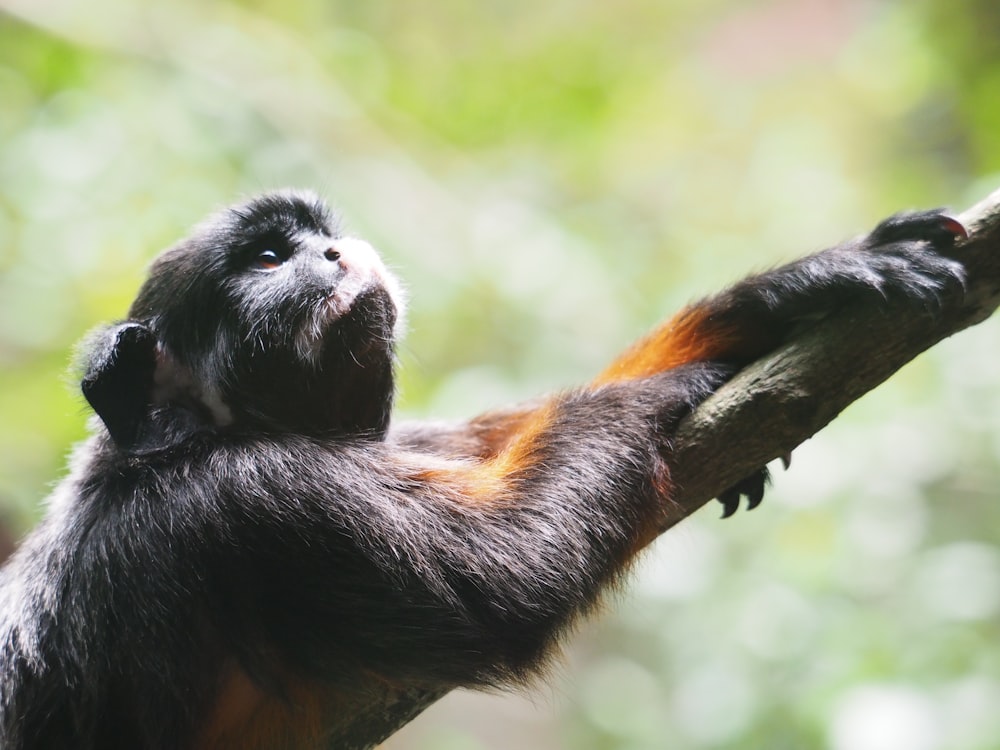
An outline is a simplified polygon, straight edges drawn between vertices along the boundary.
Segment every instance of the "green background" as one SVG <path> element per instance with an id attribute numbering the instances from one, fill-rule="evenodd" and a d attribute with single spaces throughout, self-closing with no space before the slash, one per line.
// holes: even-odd
<path id="1" fill-rule="evenodd" d="M 123 315 L 150 259 L 211 209 L 272 186 L 312 186 L 340 209 L 350 230 L 377 245 L 410 289 L 409 333 L 401 349 L 401 409 L 407 416 L 459 416 L 580 382 L 669 311 L 744 274 L 859 233 L 898 208 L 972 204 L 1000 185 L 1000 6 L 991 0 L 878 2 L 874 0 L 624 0 L 620 2 L 252 2 L 0 0 L 0 510 L 15 535 L 31 527 L 72 443 L 85 435 L 87 414 L 68 365 L 73 344 L 91 326 Z M 1000 747 L 1000 321 L 994 320 L 940 344 L 800 449 L 760 510 L 722 524 L 710 507 L 661 539 L 639 565 L 633 583 L 577 634 L 548 678 L 525 696 L 455 694 L 387 743 L 391 750 L 481 748 L 830 748 L 834 750 L 981 750 Z"/>

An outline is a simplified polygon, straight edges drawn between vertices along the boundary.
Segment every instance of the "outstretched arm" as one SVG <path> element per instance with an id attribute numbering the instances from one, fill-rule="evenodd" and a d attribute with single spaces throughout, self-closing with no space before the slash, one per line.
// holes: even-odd
<path id="1" fill-rule="evenodd" d="M 921 308 L 934 308 L 945 289 L 964 283 L 961 264 L 941 254 L 967 232 L 959 222 L 937 210 L 897 214 L 882 222 L 868 235 L 743 280 L 719 294 L 688 306 L 616 358 L 588 387 L 592 388 L 644 378 L 690 363 L 712 361 L 726 363 L 733 372 L 781 345 L 798 327 L 860 296 L 904 299 Z M 441 456 L 487 458 L 497 455 L 524 433 L 529 432 L 545 402 L 536 402 L 505 410 L 489 412 L 463 423 L 408 423 L 393 428 L 388 439 L 396 445 Z M 763 474 L 757 474 L 721 495 L 728 516 L 736 509 L 741 494 L 748 494 L 752 508 L 762 497 Z"/>
<path id="2" fill-rule="evenodd" d="M 958 221 L 936 210 L 898 214 L 880 223 L 869 235 L 794 261 L 771 271 L 748 277 L 721 293 L 686 308 L 616 359 L 597 379 L 598 384 L 648 376 L 687 362 L 713 360 L 730 362 L 742 367 L 777 347 L 802 323 L 825 314 L 860 296 L 903 298 L 922 308 L 934 308 L 940 295 L 950 286 L 963 284 L 964 274 L 961 264 L 941 254 L 967 233 Z"/>

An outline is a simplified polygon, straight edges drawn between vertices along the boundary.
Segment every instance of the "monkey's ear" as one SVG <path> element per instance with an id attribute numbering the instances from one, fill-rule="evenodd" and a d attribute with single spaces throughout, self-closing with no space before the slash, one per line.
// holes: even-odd
<path id="1" fill-rule="evenodd" d="M 129 322 L 98 330 L 84 344 L 84 371 L 81 383 L 82 393 L 105 425 L 112 439 L 122 451 L 131 452 L 138 444 L 144 426 L 150 418 L 154 377 L 156 366 L 156 336 L 146 325 Z"/>

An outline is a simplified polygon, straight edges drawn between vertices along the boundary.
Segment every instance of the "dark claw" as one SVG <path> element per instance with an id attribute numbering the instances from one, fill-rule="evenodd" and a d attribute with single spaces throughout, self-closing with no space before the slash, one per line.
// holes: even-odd
<path id="1" fill-rule="evenodd" d="M 738 510 L 741 496 L 739 490 L 733 487 L 720 494 L 717 499 L 722 504 L 724 509 L 721 518 L 726 519 L 733 515 Z"/>
<path id="2" fill-rule="evenodd" d="M 945 231 L 951 233 L 955 239 L 968 239 L 968 231 L 960 221 L 952 217 L 946 216 L 941 216 L 941 228 Z"/>
<path id="3" fill-rule="evenodd" d="M 784 469 L 787 470 L 790 468 L 792 460 L 792 454 L 793 453 L 789 452 L 779 457 Z"/>
<path id="4" fill-rule="evenodd" d="M 766 485 L 769 479 L 769 474 L 766 467 L 740 481 L 719 495 L 718 499 L 724 507 L 722 518 L 727 518 L 731 516 L 738 510 L 741 497 L 747 496 L 747 510 L 752 510 L 760 504 L 763 498 Z"/>
<path id="5" fill-rule="evenodd" d="M 753 510 L 760 504 L 763 499 L 765 490 L 765 486 L 767 479 L 767 473 L 765 472 L 761 475 L 755 476 L 753 485 L 747 489 L 747 510 Z"/>

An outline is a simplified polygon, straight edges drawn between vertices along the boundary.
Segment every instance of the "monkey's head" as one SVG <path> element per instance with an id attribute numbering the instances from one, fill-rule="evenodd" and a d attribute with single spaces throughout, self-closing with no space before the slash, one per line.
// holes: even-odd
<path id="1" fill-rule="evenodd" d="M 83 391 L 120 449 L 134 454 L 173 446 L 195 433 L 215 430 L 292 432 L 308 435 L 382 435 L 387 428 L 393 393 L 393 340 L 403 303 L 399 285 L 367 242 L 342 235 L 330 210 L 314 194 L 284 191 L 264 195 L 214 214 L 189 237 L 156 258 L 125 322 L 99 331 L 87 348 Z"/>

